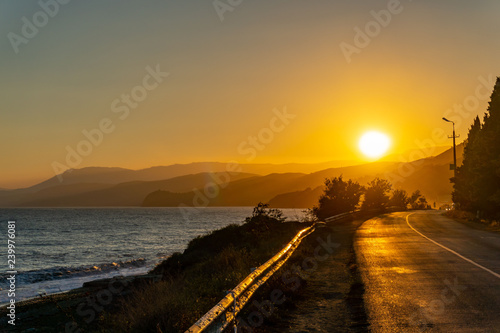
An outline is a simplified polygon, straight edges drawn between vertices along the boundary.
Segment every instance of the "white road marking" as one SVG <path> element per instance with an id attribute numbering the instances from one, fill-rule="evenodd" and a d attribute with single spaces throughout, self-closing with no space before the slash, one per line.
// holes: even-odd
<path id="1" fill-rule="evenodd" d="M 462 255 L 431 239 L 415 229 L 409 222 L 409 216 L 413 215 L 415 213 L 411 213 L 406 216 L 406 221 L 409 227 L 418 234 L 431 242 L 448 251 L 453 254 L 485 271 L 500 279 L 500 274 L 497 273 L 477 263 L 470 259 L 465 257 Z"/>

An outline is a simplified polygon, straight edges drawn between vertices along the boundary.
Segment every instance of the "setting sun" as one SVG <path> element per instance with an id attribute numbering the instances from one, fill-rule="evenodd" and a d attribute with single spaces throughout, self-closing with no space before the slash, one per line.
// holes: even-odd
<path id="1" fill-rule="evenodd" d="M 365 133 L 359 140 L 359 148 L 364 155 L 370 158 L 377 158 L 382 156 L 386 153 L 390 146 L 390 140 L 388 136 L 382 133 L 374 131 L 370 131 Z"/>

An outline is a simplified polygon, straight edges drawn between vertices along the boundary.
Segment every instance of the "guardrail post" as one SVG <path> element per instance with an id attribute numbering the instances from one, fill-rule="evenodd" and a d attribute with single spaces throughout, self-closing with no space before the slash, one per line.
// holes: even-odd
<path id="1" fill-rule="evenodd" d="M 233 315 L 234 329 L 234 333 L 237 333 L 237 322 L 236 318 L 237 312 L 237 301 L 236 296 L 233 290 L 229 290 L 227 293 L 231 294 L 233 297 L 234 302 L 233 307 Z"/>

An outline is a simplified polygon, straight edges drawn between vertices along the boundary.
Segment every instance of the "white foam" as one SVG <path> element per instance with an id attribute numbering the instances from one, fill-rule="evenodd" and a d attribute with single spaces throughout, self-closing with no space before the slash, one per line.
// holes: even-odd
<path id="1" fill-rule="evenodd" d="M 39 282 L 17 287 L 15 293 L 15 301 L 17 302 L 34 298 L 40 297 L 40 294 L 48 295 L 57 293 L 70 291 L 70 290 L 82 287 L 85 282 L 118 276 L 129 276 L 145 274 L 153 267 L 148 267 L 143 267 L 122 269 L 95 275 L 88 276 L 72 277 L 64 279 L 50 280 Z M 7 305 L 11 298 L 8 297 L 9 290 L 2 290 L 0 293 L 0 306 Z"/>

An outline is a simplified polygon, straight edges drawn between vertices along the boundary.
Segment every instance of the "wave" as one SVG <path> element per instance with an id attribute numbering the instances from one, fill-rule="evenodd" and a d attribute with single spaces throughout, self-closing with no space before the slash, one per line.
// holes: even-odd
<path id="1" fill-rule="evenodd" d="M 39 282 L 78 277 L 102 274 L 118 270 L 138 268 L 147 266 L 151 263 L 146 259 L 140 258 L 127 261 L 122 261 L 107 263 L 91 266 L 69 267 L 56 267 L 47 269 L 27 271 L 19 271 L 16 275 L 16 281 L 18 286 L 26 285 Z M 11 275 L 6 273 L 0 273 L 0 291 L 6 288 L 9 283 L 5 280 Z"/>

